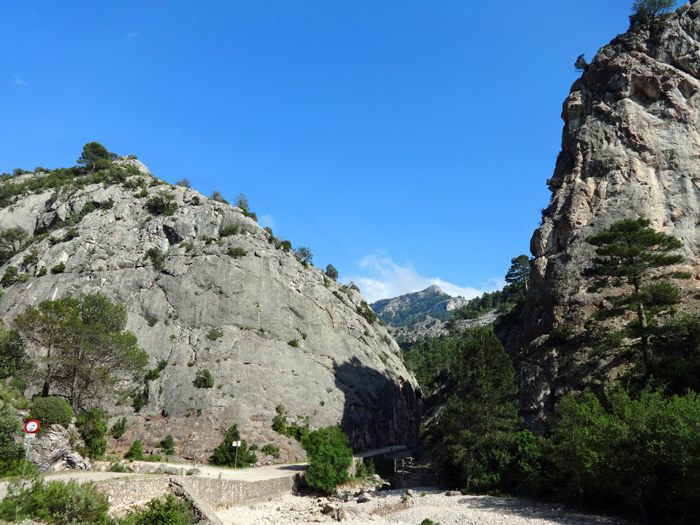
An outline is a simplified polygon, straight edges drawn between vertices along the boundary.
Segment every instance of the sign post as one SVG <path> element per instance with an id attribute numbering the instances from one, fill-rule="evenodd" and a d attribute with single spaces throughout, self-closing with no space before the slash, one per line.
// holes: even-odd
<path id="1" fill-rule="evenodd" d="M 25 431 L 27 435 L 27 445 L 23 464 L 22 475 L 23 478 L 25 476 L 26 464 L 31 443 L 32 439 L 34 438 L 36 433 L 40 427 L 40 423 L 36 420 L 31 420 L 26 422 L 25 427 Z"/>
<path id="2" fill-rule="evenodd" d="M 241 445 L 241 441 L 232 441 L 232 446 L 235 447 L 236 451 L 234 468 L 237 468 L 237 463 L 238 449 Z"/>

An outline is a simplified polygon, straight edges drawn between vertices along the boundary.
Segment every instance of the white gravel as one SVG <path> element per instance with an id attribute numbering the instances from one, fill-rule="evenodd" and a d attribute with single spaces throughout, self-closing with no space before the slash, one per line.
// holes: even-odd
<path id="1" fill-rule="evenodd" d="M 448 496 L 445 492 L 430 488 L 423 489 L 365 492 L 369 502 L 357 503 L 358 493 L 351 493 L 346 496 L 347 502 L 342 498 L 315 498 L 289 495 L 270 502 L 249 507 L 218 509 L 217 514 L 225 524 L 250 525 L 264 524 L 285 525 L 297 525 L 340 522 L 349 525 L 384 523 L 407 525 L 418 525 L 427 518 L 442 525 L 569 525 L 605 524 L 610 525 L 630 525 L 629 521 L 609 517 L 578 513 L 559 505 L 541 503 L 518 498 L 502 498 L 487 496 Z M 323 508 L 328 505 L 342 509 L 335 520 L 332 513 L 323 514 Z"/>

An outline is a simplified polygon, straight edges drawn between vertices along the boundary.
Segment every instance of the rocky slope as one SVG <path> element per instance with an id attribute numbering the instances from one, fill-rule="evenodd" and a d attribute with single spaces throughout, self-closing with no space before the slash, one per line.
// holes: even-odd
<path id="1" fill-rule="evenodd" d="M 700 3 L 693 1 L 677 10 L 662 29 L 651 35 L 648 26 L 639 26 L 616 38 L 601 50 L 573 86 L 563 106 L 564 125 L 561 151 L 552 177 L 548 182 L 553 191 L 551 201 L 543 213 L 542 223 L 532 236 L 532 287 L 527 298 L 520 335 L 509 339 L 510 348 L 515 351 L 534 341 L 529 350 L 530 355 L 519 367 L 521 390 L 524 394 L 522 407 L 534 418 L 540 417 L 559 395 L 590 380 L 605 381 L 616 374 L 614 367 L 598 368 L 581 354 L 560 352 L 550 346 L 542 346 L 539 338 L 561 322 L 582 331 L 584 321 L 601 303 L 602 295 L 589 293 L 581 271 L 591 265 L 593 250 L 584 240 L 622 218 L 650 218 L 652 227 L 682 240 L 685 265 L 680 269 L 693 271 L 700 258 L 700 230 L 697 223 L 700 210 L 700 93 Z M 695 280 L 675 283 L 686 289 L 686 299 L 697 287 Z"/>
<path id="2" fill-rule="evenodd" d="M 0 299 L 0 316 L 8 326 L 23 309 L 48 299 L 98 292 L 128 308 L 128 325 L 150 357 L 149 369 L 161 360 L 168 360 L 158 379 L 148 382 L 148 403 L 137 415 L 126 400 L 113 400 L 108 407 L 113 416 L 126 416 L 131 427 L 120 441 L 109 446 L 122 450 L 139 437 L 147 450 L 169 434 L 173 434 L 180 455 L 202 459 L 221 441 L 223 431 L 235 422 L 250 443 L 278 442 L 289 460 L 299 455 L 299 448 L 271 430 L 276 405 L 284 405 L 293 421 L 296 415 L 308 416 L 312 428 L 339 423 L 357 450 L 414 441 L 417 433 L 420 391 L 413 377 L 402 365 L 397 344 L 379 324 L 368 321 L 360 294 L 324 277 L 320 270 L 303 264 L 292 253 L 275 244 L 271 234 L 237 208 L 208 198 L 193 190 L 168 185 L 151 176 L 145 166 L 134 159 L 120 160 L 123 167 L 130 164 L 132 173 L 122 182 L 68 185 L 44 191 L 27 192 L 11 199 L 0 211 L 0 231 L 19 226 L 31 236 L 51 232 L 12 256 L 0 269 L 0 276 L 12 265 L 18 268 L 23 281 L 6 287 Z M 158 215 L 146 208 L 146 201 L 164 190 L 178 206 L 172 216 Z M 212 388 L 194 387 L 195 373 L 208 368 L 215 382 Z M 91 207 L 96 207 L 76 223 L 77 237 L 65 240 L 69 222 Z M 47 174 L 27 174 L 0 181 L 0 185 L 20 184 Z M 161 271 L 145 253 L 157 247 L 165 256 Z M 221 228 L 237 226 L 237 233 L 224 237 Z M 244 256 L 230 256 L 234 247 L 246 251 Z M 51 271 L 63 263 L 63 273 Z M 29 349 L 36 356 L 40 349 Z"/>

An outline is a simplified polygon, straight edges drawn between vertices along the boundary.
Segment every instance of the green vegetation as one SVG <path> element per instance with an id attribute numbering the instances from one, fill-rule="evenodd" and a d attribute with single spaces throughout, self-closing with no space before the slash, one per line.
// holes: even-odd
<path id="1" fill-rule="evenodd" d="M 229 202 L 225 199 L 223 197 L 221 193 L 221 192 L 215 190 L 212 193 L 209 197 L 211 199 L 215 201 L 227 204 L 229 204 Z"/>
<path id="2" fill-rule="evenodd" d="M 20 375 L 26 371 L 28 362 L 23 341 L 15 330 L 7 330 L 0 327 L 0 379 L 4 379 L 11 376 Z"/>
<path id="3" fill-rule="evenodd" d="M 605 405 L 589 391 L 576 398 L 565 398 L 557 407 L 558 421 L 552 430 L 549 443 L 553 474 L 552 486 L 559 496 L 573 502 L 639 513 L 654 523 L 693 523 L 697 518 L 697 510 L 700 506 L 700 494 L 696 489 L 700 484 L 700 452 L 697 445 L 697 430 L 700 426 L 700 399 L 694 391 L 681 396 L 665 397 L 662 392 L 647 388 L 634 398 L 625 388 L 615 388 L 604 398 Z"/>
<path id="4" fill-rule="evenodd" d="M 106 148 L 101 144 L 97 142 L 91 142 L 84 145 L 82 153 L 77 162 L 78 164 L 85 165 L 88 170 L 93 171 L 110 167 L 112 161 L 116 159 L 116 155 L 108 152 Z"/>
<path id="5" fill-rule="evenodd" d="M 76 299 L 67 297 L 53 301 L 44 301 L 36 308 L 30 307 L 14 319 L 14 327 L 24 340 L 44 350 L 45 354 L 35 376 L 43 382 L 42 396 L 47 397 L 52 389 L 67 400 L 73 408 L 78 408 L 109 391 L 118 390 L 119 379 L 127 375 L 137 376 L 142 374 L 148 358 L 146 352 L 139 348 L 137 338 L 133 333 L 124 331 L 127 319 L 126 309 L 121 305 L 113 304 L 100 294 L 88 294 Z"/>
<path id="6" fill-rule="evenodd" d="M 124 458 L 132 460 L 142 460 L 144 456 L 143 455 L 143 449 L 140 440 L 135 440 L 132 444 L 129 450 L 124 454 Z"/>
<path id="7" fill-rule="evenodd" d="M 220 232 L 220 236 L 223 237 L 230 236 L 238 234 L 238 226 L 233 224 L 232 225 L 228 225 L 221 228 Z"/>
<path id="8" fill-rule="evenodd" d="M 112 427 L 110 431 L 110 435 L 116 439 L 118 439 L 125 433 L 127 426 L 127 421 L 125 417 L 120 418 Z"/>
<path id="9" fill-rule="evenodd" d="M 247 467 L 251 464 L 257 463 L 258 459 L 253 452 L 249 450 L 247 441 L 241 439 L 240 432 L 235 424 L 225 432 L 223 441 L 218 446 L 215 450 L 209 461 L 211 464 L 219 466 L 227 466 L 237 468 Z M 232 447 L 232 441 L 241 441 L 241 447 Z"/>
<path id="10" fill-rule="evenodd" d="M 107 426 L 106 419 L 108 416 L 106 410 L 100 407 L 95 407 L 76 416 L 76 424 L 81 436 L 85 442 L 84 450 L 78 450 L 82 455 L 86 455 L 93 459 L 103 459 L 107 446 L 107 442 L 105 436 L 107 433 Z"/>
<path id="11" fill-rule="evenodd" d="M 211 328 L 207 334 L 207 338 L 213 341 L 215 341 L 220 338 L 223 337 L 224 333 L 223 330 L 216 328 Z"/>
<path id="12" fill-rule="evenodd" d="M 194 384 L 197 388 L 212 388 L 214 384 L 213 378 L 212 378 L 211 374 L 208 369 L 199 369 L 196 373 Z"/>
<path id="13" fill-rule="evenodd" d="M 639 338 L 639 345 L 645 369 L 648 373 L 651 367 L 650 338 L 656 328 L 655 317 L 669 307 L 680 302 L 680 293 L 677 287 L 663 280 L 650 283 L 652 275 L 651 270 L 681 263 L 684 258 L 680 255 L 669 254 L 682 246 L 679 240 L 669 235 L 655 231 L 649 227 L 650 221 L 646 219 L 628 219 L 616 222 L 608 228 L 593 236 L 589 236 L 585 241 L 597 247 L 593 266 L 584 271 L 584 275 L 597 278 L 592 288 L 596 290 L 609 286 L 620 287 L 626 285 L 632 285 L 633 293 L 608 298 L 613 307 L 604 312 L 606 316 L 620 315 L 631 309 L 636 313 L 636 323 L 628 323 L 627 328 L 629 336 Z"/>
<path id="14" fill-rule="evenodd" d="M 633 13 L 630 17 L 630 26 L 649 24 L 652 34 L 664 25 L 677 0 L 635 0 L 632 6 Z"/>
<path id="15" fill-rule="evenodd" d="M 28 236 L 27 232 L 20 227 L 13 227 L 0 232 L 0 265 L 5 264 L 10 258 L 24 249 Z"/>
<path id="16" fill-rule="evenodd" d="M 325 271 L 325 275 L 331 279 L 335 281 L 337 281 L 339 275 L 337 270 L 336 269 L 332 264 L 328 264 Z"/>
<path id="17" fill-rule="evenodd" d="M 179 187 L 182 187 L 190 189 L 191 187 L 191 185 L 188 179 L 186 177 L 179 181 L 174 182 L 176 183 L 174 184 Z"/>
<path id="18" fill-rule="evenodd" d="M 449 448 L 442 466 L 446 479 L 451 479 L 453 483 L 470 491 L 483 492 L 506 488 L 505 475 L 510 466 L 514 438 L 518 428 L 517 408 L 513 399 L 516 390 L 514 368 L 501 343 L 489 327 L 477 327 L 467 331 L 458 343 L 453 382 L 445 409 L 440 419 L 439 430 Z"/>
<path id="19" fill-rule="evenodd" d="M 287 419 L 288 413 L 284 406 L 278 405 L 276 408 L 276 415 L 273 420 L 272 429 L 282 435 L 294 438 L 299 442 L 301 442 L 304 436 L 309 433 L 309 417 L 298 415 L 296 422 L 290 424 Z"/>
<path id="20" fill-rule="evenodd" d="M 263 454 L 268 455 L 274 456 L 275 458 L 279 458 L 280 452 L 280 447 L 272 444 L 267 444 L 263 446 L 261 450 Z"/>
<path id="21" fill-rule="evenodd" d="M 227 253 L 230 257 L 237 258 L 243 257 L 248 254 L 247 253 L 243 248 L 230 246 L 227 249 Z"/>
<path id="22" fill-rule="evenodd" d="M 448 381 L 450 370 L 454 370 L 457 356 L 457 348 L 459 336 L 442 338 L 431 338 L 411 345 L 403 351 L 404 362 L 408 369 L 412 371 L 424 392 L 429 393 Z"/>
<path id="23" fill-rule="evenodd" d="M 306 480 L 309 486 L 315 489 L 329 494 L 335 487 L 349 479 L 348 470 L 352 462 L 353 453 L 349 446 L 349 438 L 336 426 L 329 426 L 309 433 L 301 439 L 302 445 L 307 452 L 309 464 L 306 476 Z"/>
<path id="24" fill-rule="evenodd" d="M 22 432 L 22 425 L 20 417 L 10 403 L 2 402 L 0 404 L 0 477 L 11 476 L 17 475 L 21 473 L 22 463 L 24 455 L 24 451 L 19 438 Z"/>
<path id="25" fill-rule="evenodd" d="M 149 211 L 155 215 L 162 215 L 169 216 L 173 215 L 178 208 L 177 203 L 173 202 L 174 198 L 174 195 L 168 192 L 163 191 L 159 191 L 158 194 L 152 197 L 146 202 L 146 206 Z"/>
<path id="26" fill-rule="evenodd" d="M 312 263 L 313 256 L 311 252 L 310 248 L 301 246 L 303 247 L 298 247 L 295 251 L 296 256 L 304 263 L 307 265 Z"/>
<path id="27" fill-rule="evenodd" d="M 133 510 L 120 522 L 123 525 L 189 525 L 197 523 L 199 521 L 190 503 L 178 499 L 172 494 L 168 494 L 162 499 L 153 499 L 146 503 L 144 508 Z"/>
<path id="28" fill-rule="evenodd" d="M 45 431 L 51 424 L 58 424 L 66 428 L 69 426 L 73 417 L 73 410 L 69 404 L 63 399 L 58 397 L 38 397 L 33 401 L 33 405 L 29 417 L 31 419 L 36 419 L 41 425 L 40 431 Z"/>
<path id="29" fill-rule="evenodd" d="M 161 251 L 158 247 L 150 247 L 146 252 L 146 257 L 150 259 L 153 265 L 154 269 L 159 271 L 163 269 L 167 255 Z"/>
<path id="30" fill-rule="evenodd" d="M 97 489 L 93 482 L 81 483 L 75 480 L 64 483 L 60 481 L 46 482 L 41 478 L 37 478 L 28 486 L 18 482 L 11 483 L 8 488 L 8 494 L 0 503 L 0 520 L 5 520 L 9 522 L 22 521 L 26 519 L 38 519 L 44 522 L 59 525 L 84 524 L 88 523 L 92 525 L 107 525 L 113 522 L 107 514 L 109 507 L 108 497 L 107 493 Z"/>
<path id="31" fill-rule="evenodd" d="M 293 339 L 289 341 L 288 340 L 288 345 L 294 347 L 294 348 L 298 348 L 299 347 L 299 343 L 297 339 Z"/>
<path id="32" fill-rule="evenodd" d="M 176 452 L 174 446 L 174 440 L 172 435 L 167 435 L 159 444 L 160 448 L 162 449 L 164 454 L 169 455 L 174 455 Z"/>

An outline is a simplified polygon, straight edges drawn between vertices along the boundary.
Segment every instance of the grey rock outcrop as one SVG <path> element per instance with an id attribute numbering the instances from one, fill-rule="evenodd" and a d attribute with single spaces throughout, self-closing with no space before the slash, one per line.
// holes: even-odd
<path id="1" fill-rule="evenodd" d="M 523 397 L 522 408 L 536 418 L 541 416 L 568 387 L 576 388 L 598 373 L 597 380 L 605 382 L 615 372 L 614 367 L 584 371 L 584 366 L 591 366 L 582 355 L 560 353 L 538 340 L 560 322 L 581 331 L 585 321 L 602 301 L 602 295 L 589 292 L 581 271 L 592 264 L 593 248 L 585 242 L 586 237 L 596 233 L 618 220 L 641 217 L 651 219 L 651 227 L 682 239 L 686 266 L 679 268 L 697 274 L 696 266 L 700 258 L 700 230 L 697 225 L 700 212 L 700 136 L 698 132 L 700 112 L 700 4 L 694 1 L 680 8 L 672 15 L 664 28 L 651 35 L 647 26 L 635 27 L 601 49 L 571 90 L 563 106 L 564 125 L 561 151 L 552 177 L 548 182 L 553 191 L 551 201 L 543 213 L 542 223 L 532 236 L 532 287 L 526 301 L 520 337 L 510 338 L 511 351 L 537 340 L 519 369 L 521 391 L 531 389 L 532 393 Z M 696 281 L 676 283 L 695 290 Z"/>
<path id="2" fill-rule="evenodd" d="M 31 236 L 49 231 L 51 238 L 40 239 L 0 267 L 0 276 L 10 264 L 18 268 L 27 280 L 7 287 L 0 299 L 0 316 L 8 326 L 25 308 L 46 300 L 97 292 L 127 307 L 129 330 L 133 331 L 150 357 L 149 368 L 167 362 L 158 379 L 147 382 L 148 403 L 137 415 L 123 398 L 109 401 L 110 414 L 128 419 L 129 427 L 123 438 L 110 445 L 122 450 L 139 438 L 147 449 L 171 433 L 180 456 L 205 459 L 221 440 L 224 431 L 235 422 L 249 443 L 277 442 L 284 450 L 289 440 L 270 431 L 276 405 L 283 405 L 292 415 L 308 416 L 312 428 L 339 423 L 357 450 L 414 441 L 418 430 L 420 389 L 400 359 L 398 346 L 383 327 L 366 319 L 360 293 L 325 278 L 321 270 L 303 265 L 292 252 L 284 251 L 267 232 L 238 208 L 206 198 L 194 190 L 167 185 L 152 177 L 131 158 L 130 165 L 142 172 L 121 183 L 76 185 L 22 196 L 0 211 L 0 230 L 20 224 Z M 146 207 L 147 200 L 165 190 L 179 207 L 172 216 L 158 215 Z M 73 225 L 80 236 L 61 242 L 69 228 L 60 222 L 77 218 L 87 205 L 97 208 Z M 196 388 L 194 381 L 197 371 L 209 369 L 214 381 L 213 388 Z M 156 247 L 166 256 L 160 271 L 145 252 Z M 229 236 L 220 233 L 225 226 L 235 226 L 238 232 Z M 50 271 L 61 262 L 66 266 L 62 273 Z M 148 197 L 137 197 L 147 185 Z M 29 349 L 37 357 L 42 349 Z M 234 248 L 247 252 L 242 257 Z"/>
<path id="3" fill-rule="evenodd" d="M 432 338 L 448 337 L 451 333 L 448 323 L 435 319 L 428 315 L 424 320 L 407 326 L 399 327 L 393 330 L 393 335 L 399 344 L 404 345 L 409 345 Z M 494 323 L 497 319 L 501 312 L 497 310 L 491 310 L 474 319 L 461 319 L 453 322 L 455 332 L 462 332 L 470 328 L 478 326 L 483 326 Z"/>
<path id="4" fill-rule="evenodd" d="M 43 433 L 36 436 L 31 442 L 28 456 L 28 460 L 35 464 L 39 472 L 43 473 L 74 469 L 85 470 L 89 470 L 93 464 L 89 458 L 85 458 L 73 450 L 73 447 L 70 442 L 70 431 L 57 424 L 53 424 Z"/>

